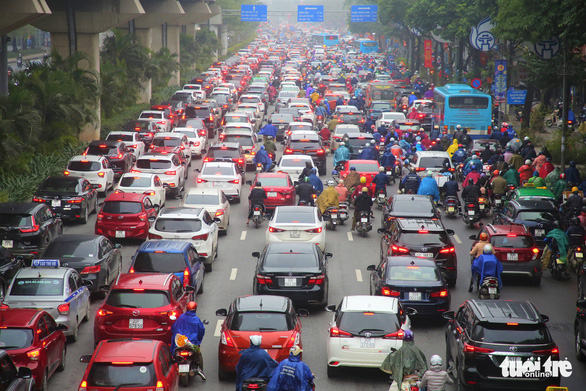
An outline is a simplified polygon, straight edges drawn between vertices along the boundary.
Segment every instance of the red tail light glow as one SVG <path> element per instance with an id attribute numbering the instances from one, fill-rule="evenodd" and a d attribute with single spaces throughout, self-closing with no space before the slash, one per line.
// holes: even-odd
<path id="1" fill-rule="evenodd" d="M 395 332 L 387 334 L 388 335 L 383 336 L 383 339 L 395 339 L 402 340 L 404 337 L 404 330 L 400 329 Z"/>
<path id="2" fill-rule="evenodd" d="M 69 312 L 70 307 L 70 303 L 63 303 L 57 307 L 59 314 L 63 315 L 67 315 Z"/>
<path id="3" fill-rule="evenodd" d="M 430 296 L 435 298 L 440 297 L 447 297 L 448 295 L 448 290 L 446 289 L 441 289 L 443 290 L 431 292 Z"/>
<path id="4" fill-rule="evenodd" d="M 266 285 L 272 285 L 273 283 L 271 277 L 262 275 L 257 275 L 257 281 L 259 284 Z"/>
<path id="5" fill-rule="evenodd" d="M 383 296 L 398 297 L 400 296 L 400 291 L 391 290 L 391 289 L 387 287 L 383 287 L 381 290 L 381 293 Z"/>
<path id="6" fill-rule="evenodd" d="M 477 353 L 491 353 L 495 351 L 493 349 L 478 347 L 465 343 L 464 344 L 463 352 L 472 354 Z"/>
<path id="7" fill-rule="evenodd" d="M 330 337 L 353 337 L 353 335 L 348 332 L 342 330 L 337 327 L 334 327 L 330 328 Z"/>
<path id="8" fill-rule="evenodd" d="M 91 266 L 88 266 L 83 269 L 80 273 L 81 274 L 90 274 L 99 273 L 101 269 L 101 266 L 99 265 L 95 265 Z"/>

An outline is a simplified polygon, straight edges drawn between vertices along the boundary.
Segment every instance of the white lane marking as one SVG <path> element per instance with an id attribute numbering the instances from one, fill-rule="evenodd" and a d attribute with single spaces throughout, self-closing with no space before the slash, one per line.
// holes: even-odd
<path id="1" fill-rule="evenodd" d="M 454 234 L 454 238 L 458 244 L 462 244 L 462 242 L 457 234 Z"/>
<path id="2" fill-rule="evenodd" d="M 220 336 L 220 332 L 222 324 L 224 321 L 224 319 L 218 319 L 217 322 L 214 334 L 215 337 L 219 337 Z"/>
<path id="3" fill-rule="evenodd" d="M 242 240 L 242 241 L 246 239 L 247 231 L 242 231 L 241 235 L 240 240 Z"/>
<path id="4" fill-rule="evenodd" d="M 356 278 L 358 282 L 363 282 L 362 274 L 360 269 L 355 269 L 356 277 Z"/>
<path id="5" fill-rule="evenodd" d="M 236 279 L 238 269 L 237 268 L 233 268 L 231 269 L 230 280 L 233 281 Z"/>
<path id="6" fill-rule="evenodd" d="M 347 232 L 348 241 L 353 241 L 353 237 L 352 232 Z"/>

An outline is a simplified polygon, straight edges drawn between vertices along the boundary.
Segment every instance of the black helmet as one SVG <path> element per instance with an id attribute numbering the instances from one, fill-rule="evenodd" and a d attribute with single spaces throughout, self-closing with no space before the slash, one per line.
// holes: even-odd
<path id="1" fill-rule="evenodd" d="M 578 217 L 573 217 L 572 219 L 571 217 L 570 223 L 571 225 L 575 225 L 576 226 L 580 224 L 580 219 L 579 221 Z"/>

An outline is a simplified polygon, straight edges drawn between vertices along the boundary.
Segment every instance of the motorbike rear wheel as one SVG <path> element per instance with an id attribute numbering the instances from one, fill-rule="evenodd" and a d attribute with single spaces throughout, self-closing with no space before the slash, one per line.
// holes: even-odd
<path id="1" fill-rule="evenodd" d="M 189 385 L 189 373 L 181 373 L 179 377 L 181 387 L 188 387 Z"/>

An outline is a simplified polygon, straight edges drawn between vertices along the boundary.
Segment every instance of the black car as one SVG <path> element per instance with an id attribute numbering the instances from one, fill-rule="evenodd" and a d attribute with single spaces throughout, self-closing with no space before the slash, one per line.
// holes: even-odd
<path id="1" fill-rule="evenodd" d="M 325 150 L 317 134 L 311 136 L 305 133 L 300 134 L 292 133 L 285 145 L 283 155 L 297 154 L 301 154 L 310 156 L 317 167 L 320 175 L 326 175 L 326 155 Z"/>
<path id="2" fill-rule="evenodd" d="M 344 112 L 339 114 L 337 118 L 339 123 L 350 124 L 354 124 L 359 126 L 360 127 L 365 123 L 365 119 L 362 113 L 360 112 Z"/>
<path id="3" fill-rule="evenodd" d="M 390 102 L 388 101 L 379 101 L 377 100 L 372 102 L 368 110 L 368 114 L 369 118 L 375 121 L 379 118 L 380 118 L 383 112 L 392 112 L 393 108 Z"/>
<path id="4" fill-rule="evenodd" d="M 148 148 L 154 136 L 158 131 L 158 128 L 154 122 L 146 120 L 137 120 L 128 122 L 122 127 L 122 131 L 135 131 L 139 132 L 141 139 L 145 144 L 145 148 Z"/>
<path id="5" fill-rule="evenodd" d="M 19 255 L 26 259 L 29 264 L 31 259 L 38 258 L 42 256 L 48 244 L 56 237 L 63 233 L 63 225 L 62 221 L 46 204 L 32 203 L 0 203 L 0 244 L 14 255 Z"/>
<path id="6" fill-rule="evenodd" d="M 332 254 L 322 252 L 318 245 L 313 243 L 274 243 L 266 246 L 262 253 L 254 252 L 252 256 L 258 258 L 253 285 L 253 294 L 270 295 L 277 295 L 289 297 L 295 303 L 306 303 L 312 305 L 326 305 L 328 300 L 328 292 L 329 282 L 327 272 L 328 259 Z"/>
<path id="7" fill-rule="evenodd" d="M 25 366 L 19 367 L 17 368 L 9 354 L 4 350 L 0 350 L 0 367 L 2 370 L 2 389 L 9 391 L 31 391 L 36 390 L 35 383 L 31 369 Z"/>
<path id="8" fill-rule="evenodd" d="M 498 214 L 493 217 L 493 224 L 504 225 L 519 224 L 523 225 L 532 233 L 538 248 L 543 249 L 545 245 L 544 241 L 546 234 L 554 228 L 554 221 L 560 221 L 559 211 L 551 200 L 545 199 L 529 199 L 527 200 L 512 200 L 507 202 Z"/>
<path id="9" fill-rule="evenodd" d="M 4 247 L 0 246 L 0 302 L 4 299 L 6 291 L 15 274 L 22 268 L 25 266 L 22 257 L 17 257 L 7 250 Z"/>
<path id="10" fill-rule="evenodd" d="M 73 268 L 85 279 L 94 282 L 88 288 L 93 293 L 100 292 L 100 287 L 112 284 L 121 272 L 122 264 L 121 245 L 112 243 L 109 239 L 101 235 L 73 234 L 66 234 L 58 237 L 50 243 L 45 252 L 44 258 L 60 260 L 61 266 Z"/>
<path id="11" fill-rule="evenodd" d="M 239 143 L 229 142 L 222 142 L 213 144 L 209 147 L 206 156 L 202 162 L 221 161 L 232 161 L 238 166 L 240 170 L 245 171 L 246 167 L 246 162 L 243 149 Z"/>
<path id="12" fill-rule="evenodd" d="M 370 147 L 376 151 L 375 156 L 379 155 L 378 154 L 378 147 L 379 147 L 376 143 L 374 138 L 371 133 L 351 133 L 347 135 L 348 139 L 346 146 L 350 149 L 350 159 L 354 160 L 359 158 L 366 144 L 370 144 Z"/>
<path id="13" fill-rule="evenodd" d="M 270 118 L 272 123 L 277 129 L 276 141 L 283 141 L 285 133 L 290 123 L 294 122 L 294 118 L 292 114 L 280 113 L 273 113 Z"/>
<path id="14" fill-rule="evenodd" d="M 503 376 L 503 361 L 512 360 L 541 362 L 541 372 L 547 360 L 559 361 L 559 351 L 546 325 L 549 318 L 539 313 L 535 306 L 528 301 L 498 300 L 468 300 L 462 304 L 457 312 L 451 311 L 445 312 L 443 316 L 448 320 L 445 331 L 446 345 L 446 359 L 447 367 L 452 367 L 455 380 L 458 384 L 458 389 L 523 390 L 544 390 L 549 386 L 560 386 L 560 375 L 549 377 L 531 377 L 513 378 Z"/>
<path id="15" fill-rule="evenodd" d="M 438 265 L 432 260 L 407 256 L 383 256 L 380 261 L 379 265 L 371 265 L 366 269 L 371 271 L 370 280 L 370 295 L 377 295 L 395 297 L 406 307 L 414 308 L 418 315 L 437 316 L 450 309 L 450 294 L 440 269 Z"/>
<path id="16" fill-rule="evenodd" d="M 214 107 L 208 106 L 198 105 L 193 107 L 186 107 L 185 113 L 186 118 L 202 118 L 208 130 L 208 138 L 215 138 L 216 132 L 221 120 L 220 116 L 216 115 Z"/>
<path id="17" fill-rule="evenodd" d="M 131 171 L 134 161 L 133 155 L 134 156 L 124 142 L 116 141 L 94 140 L 89 145 L 83 155 L 103 156 L 108 160 L 114 173 L 116 178 L 118 178 L 123 174 Z"/>
<path id="18" fill-rule="evenodd" d="M 574 323 L 575 341 L 575 354 L 577 359 L 581 361 L 586 361 L 586 299 L 582 296 L 577 300 L 576 305 L 577 309 Z"/>
<path id="19" fill-rule="evenodd" d="M 378 231 L 384 234 L 381 238 L 380 255 L 381 259 L 387 256 L 413 256 L 433 260 L 440 268 L 449 286 L 451 287 L 455 286 L 457 278 L 457 258 L 455 248 L 449 236 L 454 235 L 454 231 L 450 229 L 446 229 L 440 220 L 436 219 L 400 219 L 394 219 L 390 221 L 388 230 L 380 229 Z"/>
<path id="20" fill-rule="evenodd" d="M 99 211 L 97 190 L 91 185 L 87 179 L 74 176 L 57 176 L 47 178 L 39 187 L 35 193 L 32 200 L 34 202 L 43 203 L 50 207 L 54 212 L 60 215 L 62 219 L 77 220 L 83 224 L 87 224 L 90 213 L 96 213 Z"/>
<path id="21" fill-rule="evenodd" d="M 389 196 L 387 204 L 383 207 L 383 218 L 381 222 L 382 227 L 388 228 L 391 220 L 398 218 L 425 218 L 423 219 L 441 218 L 441 213 L 435 205 L 431 197 L 424 195 L 397 194 Z"/>

